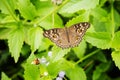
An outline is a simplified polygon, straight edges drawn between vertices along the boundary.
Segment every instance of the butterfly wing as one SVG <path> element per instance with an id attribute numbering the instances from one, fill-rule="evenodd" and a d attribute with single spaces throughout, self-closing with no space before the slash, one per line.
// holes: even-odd
<path id="1" fill-rule="evenodd" d="M 56 28 L 52 29 L 44 31 L 43 35 L 47 38 L 48 38 L 58 46 L 62 48 L 68 48 L 69 46 L 68 39 L 67 38 L 66 29 L 64 28 Z"/>
<path id="2" fill-rule="evenodd" d="M 73 25 L 72 26 L 68 28 L 68 30 L 69 36 L 68 34 L 70 42 L 70 47 L 75 47 L 76 46 L 81 42 L 82 38 L 84 35 L 86 31 L 90 26 L 91 25 L 87 22 L 84 22 L 80 23 Z"/>

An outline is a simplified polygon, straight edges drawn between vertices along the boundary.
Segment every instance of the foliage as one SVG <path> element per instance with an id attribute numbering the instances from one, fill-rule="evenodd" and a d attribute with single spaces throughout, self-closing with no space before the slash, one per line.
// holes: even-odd
<path id="1" fill-rule="evenodd" d="M 65 71 L 65 76 L 61 79 L 68 80 L 120 80 L 120 43 L 119 45 L 120 37 L 120 1 L 116 0 L 64 0 L 60 2 L 55 2 L 58 0 L 0 0 L 0 66 L 1 76 L 1 80 L 49 80 L 58 79 L 60 71 Z M 90 26 L 78 47 L 66 49 L 62 49 L 58 47 L 48 39 L 43 37 L 43 33 L 45 29 L 60 28 L 67 26 L 67 27 L 80 22 L 89 22 Z M 113 70 L 119 71 L 116 73 L 112 73 Z M 38 63 L 34 60 L 38 60 Z"/>

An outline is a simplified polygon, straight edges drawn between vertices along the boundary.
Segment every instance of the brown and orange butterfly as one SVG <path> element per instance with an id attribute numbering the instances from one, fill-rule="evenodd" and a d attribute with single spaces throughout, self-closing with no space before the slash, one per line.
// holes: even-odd
<path id="1" fill-rule="evenodd" d="M 54 28 L 49 30 L 45 30 L 43 34 L 44 36 L 44 37 L 48 38 L 58 46 L 64 49 L 64 48 L 68 48 L 78 46 L 78 45 L 81 41 L 86 31 L 90 26 L 91 25 L 87 22 L 80 22 L 82 23 L 75 24 L 71 26 L 68 28 L 67 27 L 63 28 Z"/>

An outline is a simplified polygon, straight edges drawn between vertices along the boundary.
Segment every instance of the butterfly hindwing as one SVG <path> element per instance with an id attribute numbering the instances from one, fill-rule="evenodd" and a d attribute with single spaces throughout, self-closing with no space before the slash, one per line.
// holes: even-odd
<path id="1" fill-rule="evenodd" d="M 70 47 L 75 47 L 76 46 L 81 42 L 82 38 L 84 35 L 86 31 L 90 26 L 90 24 L 86 22 L 81 22 L 83 23 L 80 23 L 73 25 L 72 26 L 68 28 L 69 34 L 70 43 Z"/>

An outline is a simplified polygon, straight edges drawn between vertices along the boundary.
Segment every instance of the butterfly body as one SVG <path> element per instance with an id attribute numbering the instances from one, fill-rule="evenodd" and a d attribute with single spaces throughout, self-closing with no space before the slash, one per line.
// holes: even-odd
<path id="1" fill-rule="evenodd" d="M 83 36 L 88 28 L 90 27 L 90 24 L 87 22 L 83 22 L 81 23 L 80 23 L 73 25 L 69 27 L 61 28 L 56 28 L 44 31 L 43 35 L 47 38 L 48 38 L 58 46 L 62 48 L 66 48 L 73 47 L 77 46 L 81 41 Z"/>

